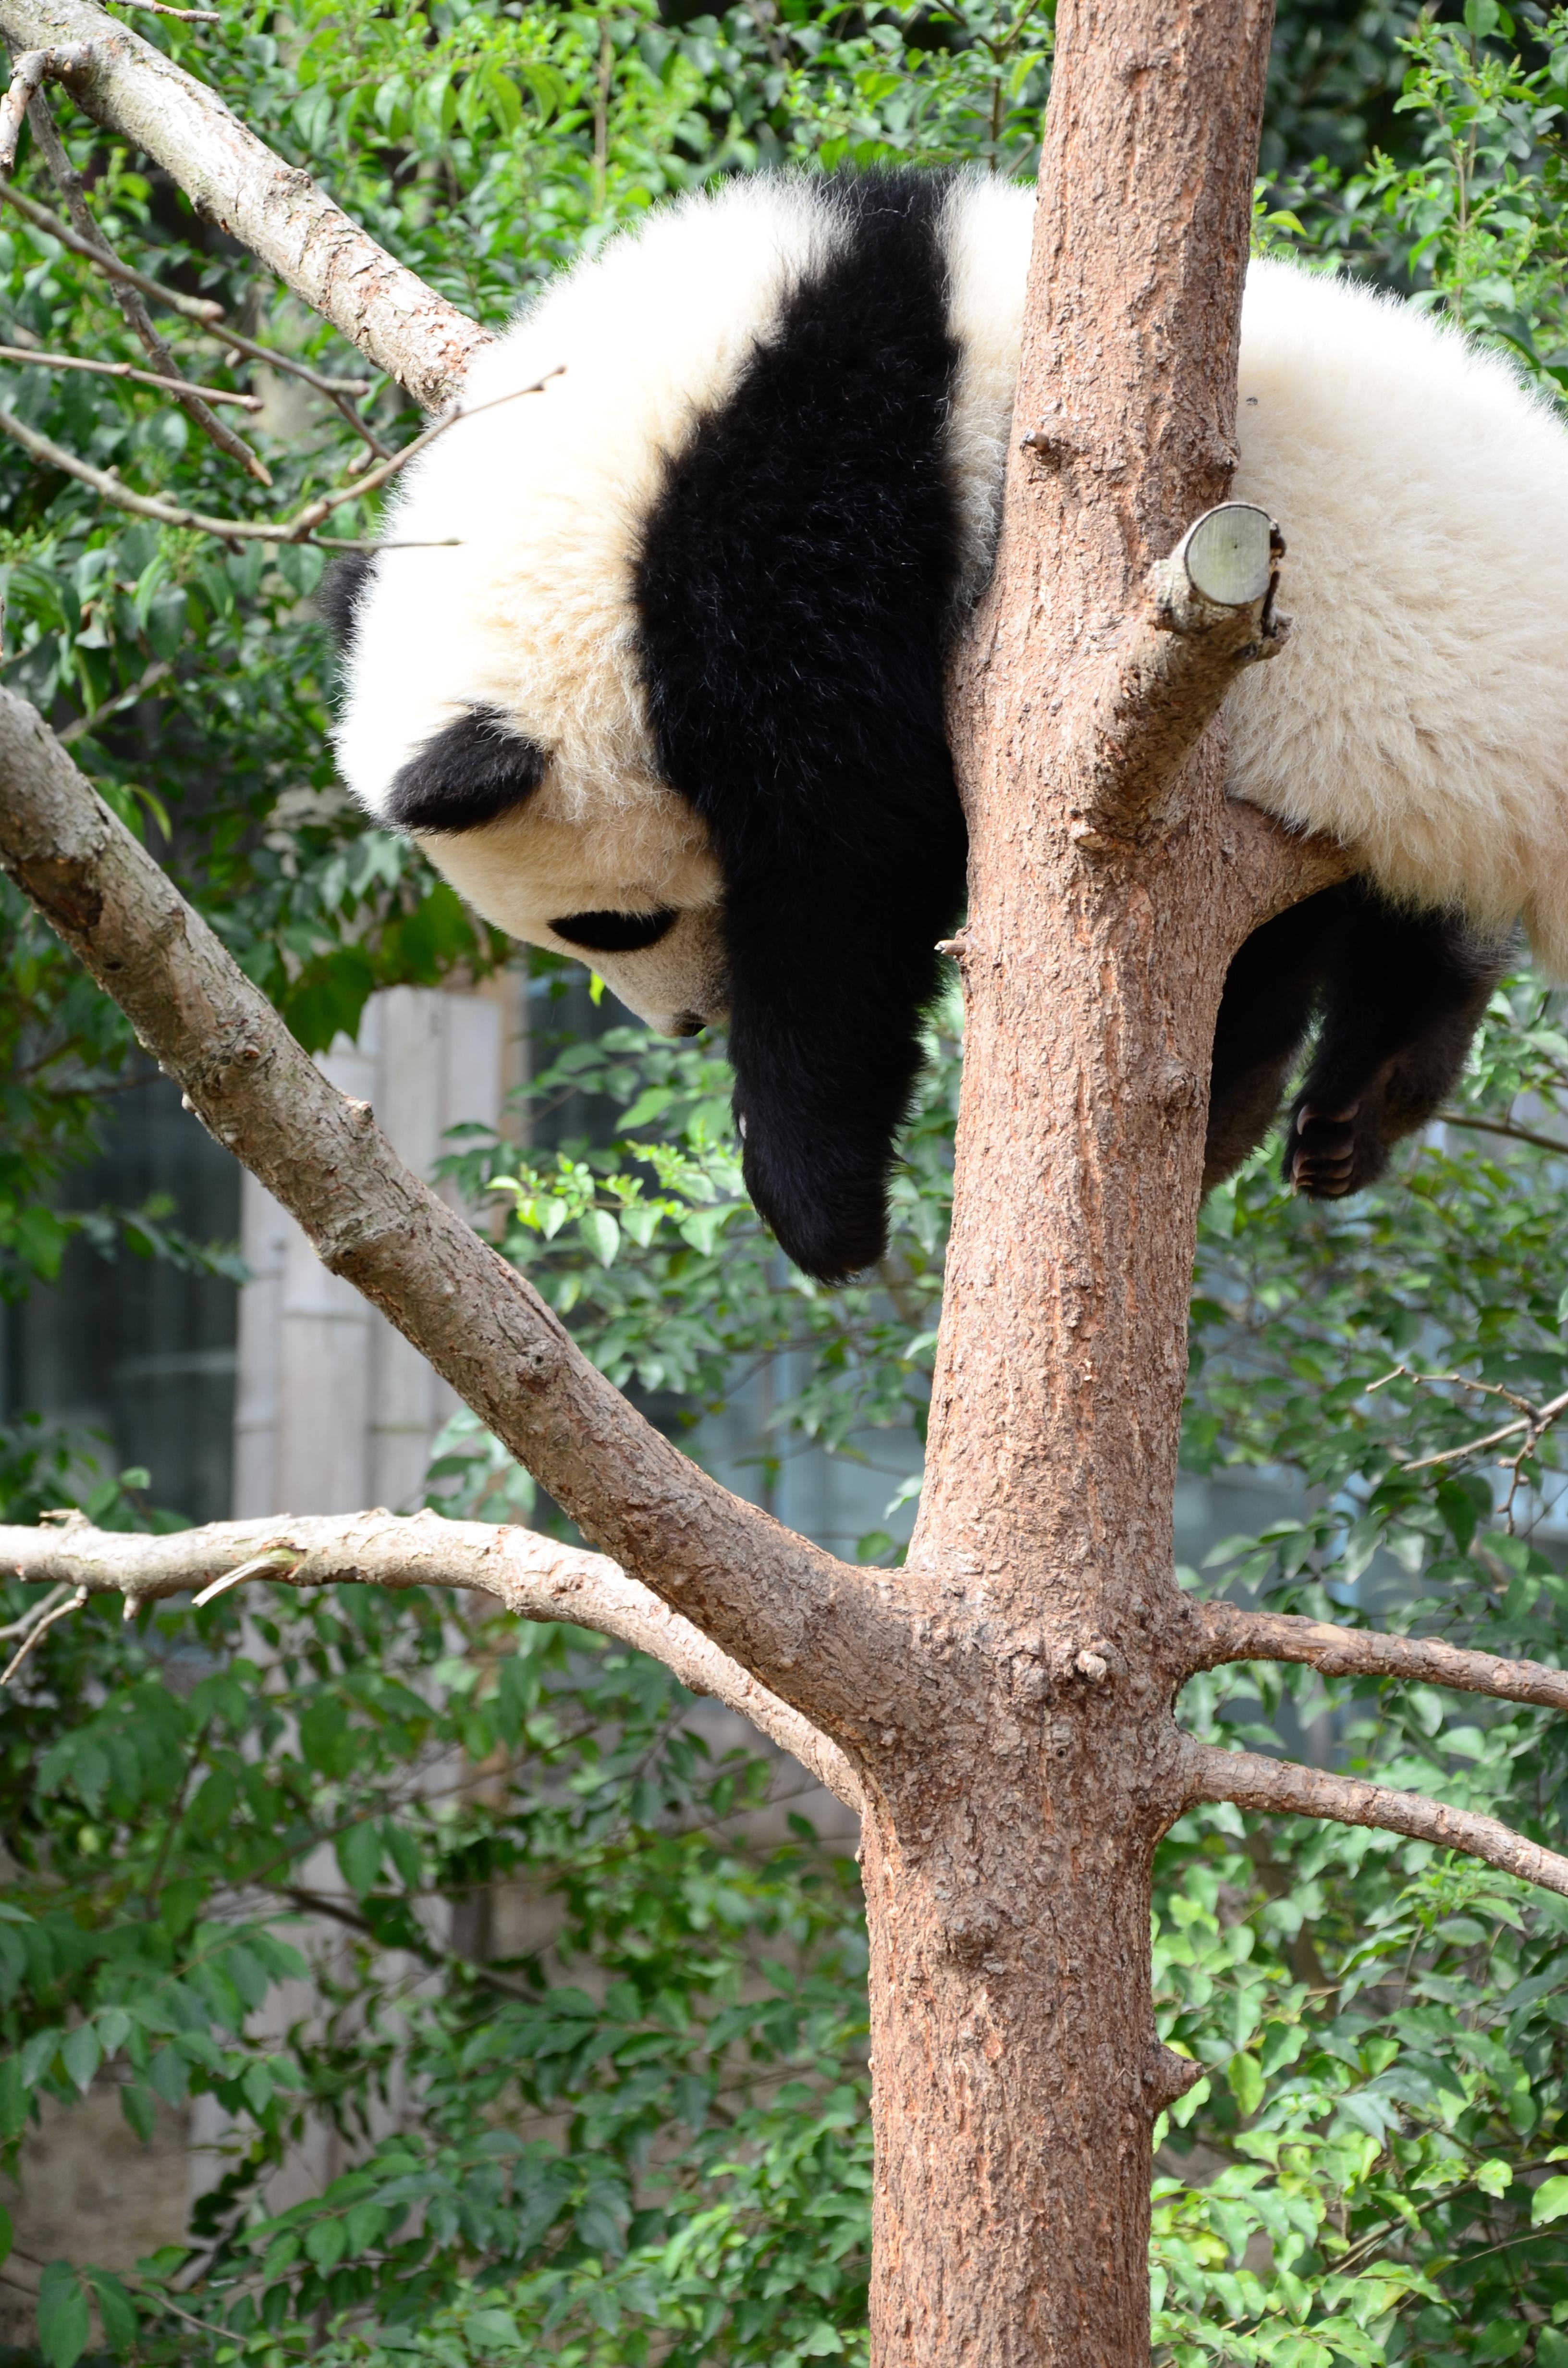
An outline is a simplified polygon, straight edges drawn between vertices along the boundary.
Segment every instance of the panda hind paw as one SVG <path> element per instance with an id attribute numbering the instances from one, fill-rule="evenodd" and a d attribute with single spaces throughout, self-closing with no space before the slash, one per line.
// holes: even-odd
<path id="1" fill-rule="evenodd" d="M 1369 1125 L 1362 1104 L 1355 1103 L 1327 1112 L 1303 1101 L 1293 1111 L 1287 1137 L 1283 1163 L 1284 1177 L 1297 1192 L 1314 1199 L 1346 1198 L 1372 1180 L 1383 1163 L 1383 1151 L 1375 1125 Z"/>

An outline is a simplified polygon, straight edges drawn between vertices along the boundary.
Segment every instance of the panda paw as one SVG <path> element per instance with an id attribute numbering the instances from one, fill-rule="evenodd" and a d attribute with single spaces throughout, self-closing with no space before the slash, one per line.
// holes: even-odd
<path id="1" fill-rule="evenodd" d="M 1348 1196 L 1370 1182 L 1382 1162 L 1376 1130 L 1367 1126 L 1362 1104 L 1355 1101 L 1330 1111 L 1302 1100 L 1293 1111 L 1286 1141 L 1283 1163 L 1285 1179 L 1299 1192 L 1314 1199 L 1337 1199 Z"/>

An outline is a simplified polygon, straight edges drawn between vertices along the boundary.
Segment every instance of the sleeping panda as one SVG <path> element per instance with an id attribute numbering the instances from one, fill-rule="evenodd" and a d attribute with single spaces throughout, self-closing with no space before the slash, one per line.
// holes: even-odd
<path id="1" fill-rule="evenodd" d="M 887 1174 L 920 1060 L 920 1019 L 938 983 L 936 947 L 962 908 L 966 843 L 942 716 L 945 654 L 992 563 L 1017 372 L 1033 193 L 972 175 L 911 170 L 849 176 L 753 176 L 657 211 L 562 279 L 472 367 L 460 418 L 404 472 L 380 553 L 338 578 L 331 601 L 345 653 L 338 758 L 351 791 L 380 821 L 411 833 L 481 914 L 518 938 L 587 960 L 634 1013 L 676 1036 L 727 1019 L 747 1189 L 790 1257 L 830 1282 L 875 1264 L 885 1246 Z M 1557 620 L 1568 607 L 1568 436 L 1507 368 L 1414 311 L 1343 282 L 1255 262 L 1245 290 L 1235 497 L 1283 519 L 1290 541 L 1291 642 L 1229 695 L 1232 792 L 1352 848 L 1363 875 L 1261 928 L 1234 960 L 1216 1028 L 1206 1184 L 1226 1176 L 1265 1134 L 1315 1014 L 1318 1051 L 1290 1121 L 1285 1169 L 1300 1190 L 1332 1197 L 1366 1184 L 1452 1085 L 1522 910 L 1547 965 L 1568 973 L 1568 811 L 1557 789 L 1567 704 Z"/>

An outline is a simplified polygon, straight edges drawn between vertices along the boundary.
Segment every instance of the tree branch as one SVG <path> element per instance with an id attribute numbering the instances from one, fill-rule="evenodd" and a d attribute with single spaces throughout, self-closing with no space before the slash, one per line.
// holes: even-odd
<path id="1" fill-rule="evenodd" d="M 908 1621 L 894 1606 L 893 1581 L 847 1566 L 725 1490 L 644 1420 L 591 1364 L 530 1284 L 398 1159 L 366 1106 L 338 1093 L 146 850 L 107 809 L 29 705 L 0 691 L 0 863 L 131 1018 L 142 1043 L 182 1087 L 189 1107 L 301 1224 L 324 1263 L 378 1305 L 598 1545 L 698 1624 L 720 1647 L 854 1752 L 887 1722 L 876 1710 L 907 1684 Z"/>
<path id="2" fill-rule="evenodd" d="M 1513 1123 L 1460 1111 L 1445 1107 L 1436 1113 L 1437 1121 L 1442 1124 L 1489 1133 L 1527 1144 L 1551 1153 L 1568 1156 L 1568 1143 Z"/>
<path id="3" fill-rule="evenodd" d="M 1424 1796 L 1247 1752 L 1234 1752 L 1187 1739 L 1187 1802 L 1229 1802 L 1257 1812 L 1295 1815 L 1387 1830 L 1465 1853 L 1519 1878 L 1568 1897 L 1568 1857 L 1543 1849 L 1492 1817 L 1456 1809 Z"/>
<path id="4" fill-rule="evenodd" d="M 400 1518 L 380 1510 L 346 1517 L 272 1517 L 157 1535 L 101 1531 L 77 1514 L 36 1529 L 0 1526 L 0 1565 L 29 1583 L 125 1597 L 129 1617 L 142 1602 L 212 1587 L 244 1573 L 301 1588 L 358 1583 L 391 1590 L 421 1587 L 483 1592 L 521 1619 L 566 1622 L 610 1636 L 659 1660 L 691 1691 L 713 1695 L 787 1751 L 847 1805 L 859 1809 L 861 1790 L 842 1753 L 801 1716 L 763 1687 L 690 1623 L 602 1555 L 566 1546 L 525 1529 L 446 1520 L 432 1511 Z M 58 1618 L 72 1606 L 47 1600 L 38 1611 Z"/>
<path id="5" fill-rule="evenodd" d="M 130 513 L 216 536 L 225 541 L 250 540 L 277 543 L 300 543 L 313 539 L 315 530 L 335 509 L 377 492 L 434 440 L 468 417 L 494 406 L 487 402 L 470 414 L 460 405 L 449 410 L 408 444 L 343 486 L 309 501 L 290 518 L 277 520 L 213 518 L 131 490 L 123 484 L 115 469 L 101 471 L 0 408 L 0 429 L 37 459 L 93 488 L 109 504 Z M 553 370 L 528 386 L 494 399 L 498 404 L 541 391 Z"/>
<path id="6" fill-rule="evenodd" d="M 1568 1712 L 1568 1671 L 1459 1648 L 1441 1640 L 1354 1630 L 1302 1617 L 1253 1611 L 1227 1602 L 1209 1602 L 1198 1607 L 1206 1644 L 1198 1668 L 1250 1660 L 1281 1661 L 1311 1666 L 1326 1676 L 1370 1675 L 1409 1679 Z"/>
<path id="7" fill-rule="evenodd" d="M 109 361 L 0 344 L 0 361 L 68 372 L 76 371 L 116 378 L 148 386 L 180 396 L 190 395 L 255 412 L 264 408 L 259 396 L 216 388 L 203 389 L 186 380 L 142 370 L 125 361 Z"/>
<path id="8" fill-rule="evenodd" d="M 91 212 L 82 178 L 72 165 L 44 95 L 38 90 L 28 104 L 28 120 L 43 157 L 71 215 L 77 235 L 105 270 L 119 259 Z M 271 474 L 245 440 L 215 413 L 199 391 L 187 388 L 178 395 L 183 410 L 216 447 L 236 461 L 257 482 L 270 487 Z M 114 295 L 125 322 L 160 372 L 174 379 L 177 374 L 175 358 L 153 323 L 142 296 L 123 276 L 110 275 Z"/>
<path id="9" fill-rule="evenodd" d="M 85 49 L 73 48 L 55 51 L 39 49 L 23 51 L 14 59 L 10 82 L 0 105 L 0 175 L 8 175 L 14 170 L 22 125 L 45 80 L 52 76 L 63 76 L 87 63 Z"/>
<path id="10" fill-rule="evenodd" d="M 234 118 L 217 95 L 90 0 L 0 0 L 0 30 L 16 48 L 35 49 L 90 43 L 91 61 L 71 78 L 72 96 L 92 119 L 157 160 L 185 189 L 199 212 L 247 246 L 291 289 L 428 409 L 446 400 L 489 335 L 383 250 L 303 173 L 287 165 Z"/>

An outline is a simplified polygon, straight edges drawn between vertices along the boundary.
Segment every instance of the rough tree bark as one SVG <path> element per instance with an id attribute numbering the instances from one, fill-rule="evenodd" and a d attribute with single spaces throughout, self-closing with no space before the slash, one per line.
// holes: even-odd
<path id="1" fill-rule="evenodd" d="M 1000 567 L 955 671 L 951 712 L 972 837 L 971 916 L 959 944 L 969 1014 L 954 1213 L 923 1508 L 906 1568 L 893 1575 L 843 1565 L 710 1482 L 608 1387 L 530 1288 L 394 1158 L 368 1110 L 337 1095 L 28 708 L 0 693 L 0 862 L 124 1008 L 195 1110 L 301 1222 L 325 1262 L 373 1298 L 619 1565 L 436 1522 L 228 1525 L 173 1541 L 109 1540 L 77 1528 L 0 1535 L 0 1556 L 62 1588 L 155 1592 L 266 1567 L 300 1582 L 486 1584 L 526 1616 L 570 1616 L 642 1644 L 785 1738 L 863 1811 L 872 1994 L 877 2160 L 871 2351 L 881 2368 L 1147 2368 L 1147 2203 L 1153 2120 L 1191 2074 L 1156 2042 L 1150 1987 L 1149 1899 L 1153 1846 L 1188 1802 L 1222 1799 L 1417 1833 L 1567 1891 L 1568 1860 L 1437 1803 L 1195 1745 L 1171 1714 L 1184 1679 L 1221 1661 L 1264 1656 L 1408 1677 L 1562 1708 L 1561 1672 L 1193 1603 L 1172 1576 L 1172 1501 L 1210 1050 L 1226 962 L 1253 927 L 1347 869 L 1336 849 L 1294 840 L 1226 797 L 1216 713 L 1227 682 L 1270 646 L 1271 590 L 1217 598 L 1168 556 L 1227 487 L 1241 292 L 1270 15 L 1269 0 L 1062 0 Z M 199 88 L 86 0 L 0 0 L 0 30 L 22 48 L 88 42 L 97 62 L 71 80 L 97 120 L 142 142 L 329 318 L 434 400 L 481 337 L 374 248 L 346 270 L 354 231 Z"/>

